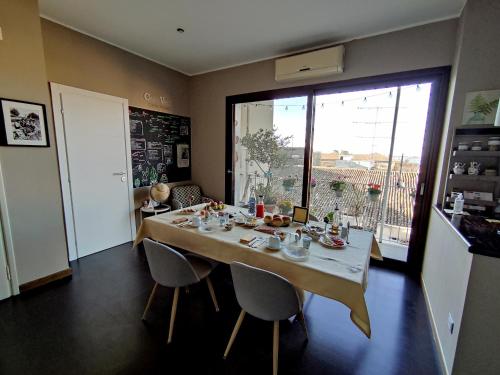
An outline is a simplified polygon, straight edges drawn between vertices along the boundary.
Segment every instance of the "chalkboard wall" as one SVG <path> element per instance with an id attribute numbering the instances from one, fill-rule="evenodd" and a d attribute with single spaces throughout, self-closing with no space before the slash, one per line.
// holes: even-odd
<path id="1" fill-rule="evenodd" d="M 175 182 L 191 179 L 191 137 L 190 118 L 133 107 L 129 107 L 133 177 L 133 187 L 148 186 L 157 182 Z"/>

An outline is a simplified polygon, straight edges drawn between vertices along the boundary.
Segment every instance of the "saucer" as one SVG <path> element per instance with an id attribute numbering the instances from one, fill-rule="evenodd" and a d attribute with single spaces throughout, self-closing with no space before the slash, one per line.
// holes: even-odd
<path id="1" fill-rule="evenodd" d="M 266 249 L 272 251 L 280 251 L 283 247 L 283 246 L 281 243 L 280 246 L 276 248 L 274 247 L 270 247 L 269 244 L 266 244 Z"/>

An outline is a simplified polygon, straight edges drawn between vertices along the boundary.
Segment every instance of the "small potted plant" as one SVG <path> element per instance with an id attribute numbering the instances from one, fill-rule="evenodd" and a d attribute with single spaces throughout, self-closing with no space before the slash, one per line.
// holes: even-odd
<path id="1" fill-rule="evenodd" d="M 283 187 L 285 191 L 289 192 L 292 191 L 293 188 L 296 182 L 296 178 L 291 176 L 287 176 L 289 177 L 284 178 L 282 182 Z"/>
<path id="2" fill-rule="evenodd" d="M 368 186 L 368 196 L 370 200 L 370 201 L 375 202 L 377 201 L 382 191 L 381 189 L 381 185 L 379 184 L 369 183 Z"/>
<path id="3" fill-rule="evenodd" d="M 315 188 L 317 185 L 317 181 L 315 177 L 311 177 L 310 184 L 311 188 Z"/>
<path id="4" fill-rule="evenodd" d="M 278 204 L 278 206 L 280 210 L 280 214 L 289 216 L 293 207 L 293 205 L 292 201 L 287 199 L 282 199 Z"/>
<path id="5" fill-rule="evenodd" d="M 334 191 L 336 196 L 338 197 L 342 197 L 343 191 L 345 190 L 346 186 L 346 182 L 341 180 L 334 180 L 330 182 L 330 187 L 332 191 Z"/>

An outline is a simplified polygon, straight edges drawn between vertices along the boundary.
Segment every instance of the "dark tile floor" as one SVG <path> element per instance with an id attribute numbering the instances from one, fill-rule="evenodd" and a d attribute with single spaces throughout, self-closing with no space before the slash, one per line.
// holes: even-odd
<path id="1" fill-rule="evenodd" d="M 145 325 L 140 318 L 153 284 L 143 252 L 131 250 L 129 243 L 87 257 L 73 263 L 73 278 L 0 303 L 0 375 L 53 374 L 270 374 L 272 370 L 272 324 L 247 316 L 227 360 L 222 360 L 222 354 L 239 312 L 227 266 L 219 265 L 213 276 L 214 285 L 222 312 L 215 314 L 205 283 L 191 288 L 191 294 L 181 293 L 172 345 L 166 343 L 172 292 L 166 289 L 159 290 Z M 438 360 L 433 343 L 423 295 L 418 283 L 404 275 L 393 271 L 372 267 L 366 297 L 372 325 L 372 338 L 368 339 L 351 323 L 348 309 L 340 303 L 315 295 L 306 304 L 306 316 L 311 340 L 306 343 L 299 323 L 281 322 L 279 374 L 440 374 Z"/>

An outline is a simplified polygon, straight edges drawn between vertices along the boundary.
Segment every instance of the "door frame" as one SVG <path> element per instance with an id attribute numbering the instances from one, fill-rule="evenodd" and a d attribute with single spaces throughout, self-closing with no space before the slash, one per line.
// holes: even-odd
<path id="1" fill-rule="evenodd" d="M 9 216 L 7 200 L 3 174 L 1 163 L 0 164 L 0 236 L 1 236 L 0 240 L 3 244 L 0 247 L 0 256 L 8 269 L 7 278 L 9 283 L 11 296 L 19 294 L 19 282 L 17 270 L 10 222 Z"/>
<path id="2" fill-rule="evenodd" d="M 130 138 L 130 130 L 128 106 L 128 99 L 108 95 L 60 84 L 54 82 L 50 82 L 56 141 L 63 203 L 64 218 L 68 250 L 68 255 L 70 262 L 79 258 L 76 242 L 76 235 L 74 222 L 72 196 L 69 180 L 69 172 L 67 156 L 66 139 L 64 124 L 64 111 L 62 105 L 62 95 L 65 93 L 73 93 L 116 102 L 121 104 L 123 109 L 123 119 L 127 180 L 127 184 L 129 199 L 129 216 L 131 232 L 129 240 L 134 241 L 136 230 L 133 187 L 131 183 L 132 179 L 132 168 Z"/>
<path id="3" fill-rule="evenodd" d="M 234 189 L 234 148 L 234 105 L 243 103 L 286 98 L 300 96 L 308 96 L 307 111 L 308 116 L 306 130 L 306 150 L 310 147 L 313 139 L 314 123 L 314 97 L 318 95 L 379 88 L 417 84 L 425 81 L 433 83 L 430 94 L 423 151 L 421 155 L 427 155 L 426 160 L 422 160 L 421 166 L 425 164 L 427 168 L 421 168 L 417 187 L 419 196 L 422 183 L 427 194 L 423 193 L 422 199 L 417 199 L 415 204 L 414 215 L 422 215 L 418 223 L 412 223 L 412 232 L 410 239 L 407 263 L 386 259 L 381 264 L 393 268 L 402 269 L 413 274 L 420 274 L 424 256 L 428 224 L 432 203 L 432 192 L 436 179 L 437 163 L 443 128 L 451 68 L 450 66 L 430 68 L 366 77 L 309 85 L 234 95 L 226 97 L 226 139 L 225 180 L 225 201 L 233 203 Z M 312 166 L 312 153 L 305 151 L 304 162 L 304 184 L 306 190 L 303 194 L 303 205 L 308 203 L 309 180 Z"/>

